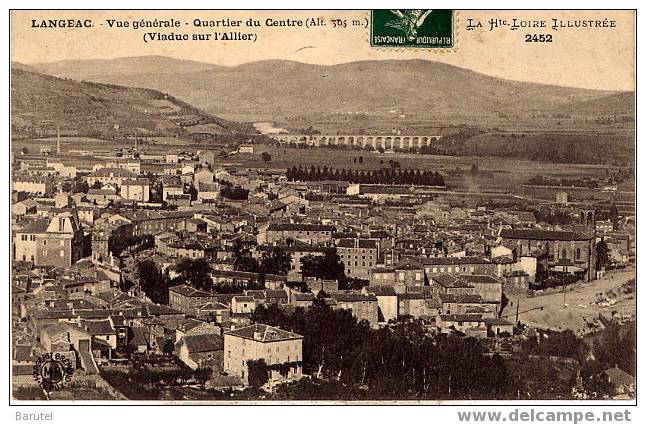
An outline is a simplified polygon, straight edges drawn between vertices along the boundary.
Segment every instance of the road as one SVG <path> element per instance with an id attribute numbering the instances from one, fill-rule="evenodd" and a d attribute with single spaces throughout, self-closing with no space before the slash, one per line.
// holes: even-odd
<path id="1" fill-rule="evenodd" d="M 636 312 L 636 299 L 624 296 L 620 297 L 615 305 L 602 307 L 593 303 L 598 293 L 605 293 L 610 290 L 621 287 L 624 283 L 636 276 L 635 268 L 608 273 L 605 278 L 582 284 L 565 292 L 560 291 L 548 294 L 531 297 L 512 298 L 503 312 L 503 316 L 515 322 L 518 303 L 519 320 L 523 323 L 533 326 L 558 330 L 571 329 L 579 334 L 586 331 L 586 323 L 591 321 L 601 313 L 608 318 L 614 310 L 621 315 L 630 315 Z"/>

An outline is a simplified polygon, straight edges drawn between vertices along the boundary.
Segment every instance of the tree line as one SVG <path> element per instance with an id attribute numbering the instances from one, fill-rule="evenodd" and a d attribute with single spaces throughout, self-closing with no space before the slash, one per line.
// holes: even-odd
<path id="1" fill-rule="evenodd" d="M 290 181 L 347 181 L 351 183 L 374 184 L 399 184 L 414 185 L 445 186 L 444 178 L 437 171 L 433 172 L 428 170 L 412 169 L 400 169 L 386 168 L 374 170 L 341 169 L 316 166 L 313 165 L 309 168 L 298 166 L 291 167 L 287 171 L 287 179 Z"/>
<path id="2" fill-rule="evenodd" d="M 298 308 L 292 313 L 287 313 L 276 306 L 258 306 L 253 316 L 253 321 L 280 327 L 303 335 L 303 372 L 317 379 L 340 382 L 351 390 L 351 397 L 361 394 L 369 399 L 489 399 L 504 398 L 510 384 L 503 359 L 496 355 L 487 356 L 481 343 L 473 338 L 463 338 L 440 335 L 436 337 L 428 336 L 424 327 L 417 322 L 405 323 L 393 328 L 371 329 L 366 322 L 358 323 L 349 311 L 331 309 L 322 298 L 317 298 L 312 307 L 306 310 Z"/>

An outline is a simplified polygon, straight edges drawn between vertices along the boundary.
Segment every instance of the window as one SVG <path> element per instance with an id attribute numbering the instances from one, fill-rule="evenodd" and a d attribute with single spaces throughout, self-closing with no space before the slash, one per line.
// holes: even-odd
<path id="1" fill-rule="evenodd" d="M 47 244 L 47 240 L 43 240 L 43 246 L 46 246 Z"/>
<path id="2" fill-rule="evenodd" d="M 577 248 L 576 253 L 576 259 L 579 260 L 580 260 L 581 255 L 581 251 L 580 248 Z"/>
<path id="3" fill-rule="evenodd" d="M 65 256 L 65 252 L 64 250 L 60 250 L 59 255 L 60 257 L 64 257 Z"/>

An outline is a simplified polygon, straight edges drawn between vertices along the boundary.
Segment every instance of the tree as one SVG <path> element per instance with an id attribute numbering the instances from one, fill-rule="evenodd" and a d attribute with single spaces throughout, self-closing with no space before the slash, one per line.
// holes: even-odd
<path id="1" fill-rule="evenodd" d="M 164 343 L 162 350 L 163 354 L 169 357 L 173 355 L 174 351 L 174 345 L 172 340 L 171 339 L 167 339 Z"/>
<path id="2" fill-rule="evenodd" d="M 290 269 L 291 265 L 291 257 L 285 250 L 279 247 L 272 247 L 268 250 L 263 252 L 260 263 L 260 273 L 265 274 L 286 275 Z"/>
<path id="3" fill-rule="evenodd" d="M 271 154 L 270 154 L 267 152 L 262 152 L 261 157 L 264 162 L 271 162 L 272 158 Z"/>
<path id="4" fill-rule="evenodd" d="M 175 280 L 179 283 L 185 283 L 197 289 L 208 291 L 213 290 L 213 281 L 211 277 L 211 269 L 209 264 L 203 258 L 196 259 L 184 258 L 177 264 L 176 271 L 180 274 Z"/>
<path id="5" fill-rule="evenodd" d="M 596 269 L 599 270 L 607 266 L 609 262 L 609 255 L 608 257 L 609 250 L 606 242 L 603 239 L 597 243 L 595 248 L 596 250 Z"/>
<path id="6" fill-rule="evenodd" d="M 337 253 L 326 253 L 321 256 L 313 256 L 309 255 L 301 258 L 302 266 L 302 272 L 304 277 L 314 277 L 320 279 L 329 279 L 341 281 L 345 280 L 344 266 Z"/>
<path id="7" fill-rule="evenodd" d="M 24 155 L 28 155 L 29 153 L 29 149 L 27 147 L 23 147 L 21 150 L 21 153 Z"/>
<path id="8" fill-rule="evenodd" d="M 227 198 L 233 200 L 247 200 L 248 196 L 248 190 L 244 189 L 240 187 L 232 187 L 228 185 L 223 185 L 221 188 L 220 193 L 222 197 Z"/>
<path id="9" fill-rule="evenodd" d="M 139 277 L 139 284 L 140 288 L 153 303 L 162 304 L 168 304 L 168 281 L 164 275 L 163 275 L 154 261 L 147 259 L 137 263 L 137 273 Z"/>
<path id="10" fill-rule="evenodd" d="M 268 382 L 270 372 L 265 360 L 261 358 L 262 359 L 256 360 L 247 360 L 248 375 L 248 379 L 249 385 L 253 387 L 258 388 Z"/>

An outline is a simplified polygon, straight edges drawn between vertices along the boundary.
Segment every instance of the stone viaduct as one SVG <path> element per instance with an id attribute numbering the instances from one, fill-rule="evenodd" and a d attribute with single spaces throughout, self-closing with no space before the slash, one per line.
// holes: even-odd
<path id="1" fill-rule="evenodd" d="M 442 137 L 438 135 L 335 135 L 317 134 L 313 135 L 295 134 L 278 134 L 269 136 L 273 139 L 281 143 L 305 144 L 311 146 L 324 146 L 328 145 L 366 147 L 370 147 L 373 149 L 397 149 L 420 148 L 424 146 L 430 146 L 432 142 L 439 140 Z"/>

